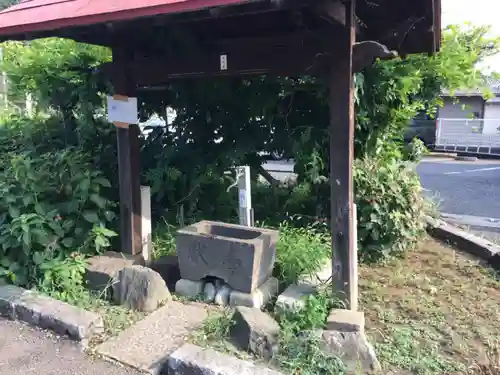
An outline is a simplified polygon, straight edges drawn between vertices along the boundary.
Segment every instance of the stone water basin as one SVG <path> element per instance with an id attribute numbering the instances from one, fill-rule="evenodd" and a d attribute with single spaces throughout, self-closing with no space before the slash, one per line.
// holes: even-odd
<path id="1" fill-rule="evenodd" d="M 185 279 L 196 281 L 209 277 L 215 277 L 223 280 L 233 289 L 246 293 L 251 293 L 271 276 L 276 256 L 276 246 L 279 236 L 279 232 L 274 230 L 209 221 L 201 221 L 177 231 L 176 247 L 181 277 Z"/>

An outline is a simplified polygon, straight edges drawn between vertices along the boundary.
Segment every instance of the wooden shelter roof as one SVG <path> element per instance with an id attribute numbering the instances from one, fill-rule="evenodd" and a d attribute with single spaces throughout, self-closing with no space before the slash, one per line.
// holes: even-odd
<path id="1" fill-rule="evenodd" d="M 215 38 L 267 36 L 279 29 L 280 34 L 301 30 L 318 31 L 327 22 L 331 23 L 332 19 L 326 20 L 314 11 L 319 6 L 332 14 L 334 22 L 343 23 L 341 12 L 336 12 L 336 5 L 342 4 L 341 0 L 140 0 L 25 0 L 18 4 L 0 12 L 0 40 L 25 40 L 53 36 L 65 37 L 84 42 L 112 46 L 118 34 L 139 46 L 145 42 L 137 36 L 148 30 L 167 27 L 173 28 L 188 23 L 202 35 L 209 34 Z M 357 40 L 376 40 L 402 53 L 436 52 L 440 43 L 440 0 L 357 0 L 356 13 L 359 23 Z"/>

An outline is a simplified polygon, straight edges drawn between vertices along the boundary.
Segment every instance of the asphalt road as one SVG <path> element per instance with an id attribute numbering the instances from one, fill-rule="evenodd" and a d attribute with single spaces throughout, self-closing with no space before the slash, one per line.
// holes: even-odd
<path id="1" fill-rule="evenodd" d="M 0 375 L 105 375 L 140 375 L 137 371 L 106 362 L 100 359 L 90 357 L 83 353 L 78 344 L 44 331 L 28 326 L 23 323 L 6 320 L 0 317 Z"/>
<path id="2" fill-rule="evenodd" d="M 479 160 L 474 162 L 456 161 L 452 159 L 432 158 L 427 158 L 416 167 L 427 195 L 436 200 L 441 212 L 456 215 L 465 215 L 500 219 L 500 160 Z M 293 175 L 293 161 L 270 161 L 263 166 L 276 178 L 283 180 Z"/>
<path id="3" fill-rule="evenodd" d="M 441 212 L 458 215 L 467 215 L 492 218 L 500 218 L 500 161 L 480 160 L 473 162 L 467 162 L 437 159 L 426 159 L 417 166 L 417 170 L 420 176 L 422 185 L 426 190 L 427 194 L 437 200 Z"/>

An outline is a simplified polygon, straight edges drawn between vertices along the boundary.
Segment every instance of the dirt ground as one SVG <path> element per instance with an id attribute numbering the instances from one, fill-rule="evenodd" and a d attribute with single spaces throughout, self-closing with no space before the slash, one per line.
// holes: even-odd
<path id="1" fill-rule="evenodd" d="M 425 239 L 416 250 L 410 253 L 406 259 L 395 261 L 384 266 L 374 267 L 362 267 L 360 271 L 360 290 L 363 309 L 367 318 L 366 329 L 387 374 L 450 374 L 464 371 L 474 363 L 486 361 L 498 347 L 500 336 L 500 284 L 496 274 L 478 260 L 432 239 Z"/>

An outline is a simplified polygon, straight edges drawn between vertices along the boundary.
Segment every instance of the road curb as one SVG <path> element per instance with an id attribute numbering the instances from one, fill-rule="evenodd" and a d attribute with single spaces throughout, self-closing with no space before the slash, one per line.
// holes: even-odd
<path id="1" fill-rule="evenodd" d="M 474 162 L 478 160 L 478 158 L 477 157 L 469 156 L 456 156 L 455 155 L 454 160 L 461 161 L 465 161 Z"/>
<path id="2" fill-rule="evenodd" d="M 39 293 L 12 285 L 2 285 L 0 288 L 0 314 L 14 320 L 24 321 L 28 324 L 53 331 L 58 334 L 65 335 L 76 341 L 85 341 L 95 334 L 102 333 L 104 329 L 102 317 L 99 314 L 78 308 L 69 304 L 62 302 Z"/>
<path id="3" fill-rule="evenodd" d="M 437 239 L 447 242 L 466 252 L 478 257 L 488 262 L 494 269 L 500 269 L 500 246 L 499 246 L 492 242 L 465 231 L 460 229 L 441 220 L 428 217 L 426 217 L 427 229 L 430 235 Z"/>
<path id="4" fill-rule="evenodd" d="M 425 153 L 424 157 L 443 158 L 448 159 L 457 157 L 457 154 L 455 153 L 437 152 L 430 152 L 426 154 Z"/>

